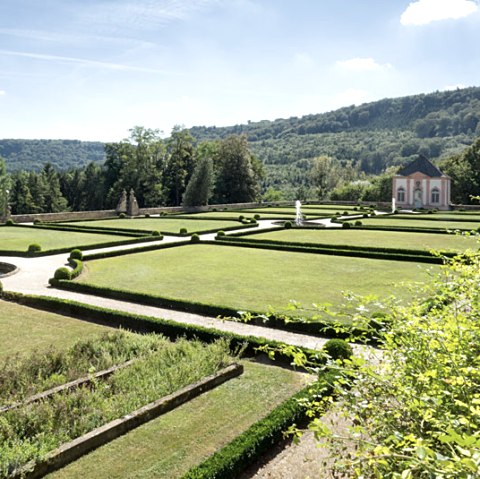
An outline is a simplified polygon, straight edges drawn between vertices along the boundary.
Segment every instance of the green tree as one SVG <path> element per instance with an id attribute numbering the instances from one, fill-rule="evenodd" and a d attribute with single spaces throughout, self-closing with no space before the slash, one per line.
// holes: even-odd
<path id="1" fill-rule="evenodd" d="M 25 172 L 22 171 L 17 173 L 12 176 L 12 183 L 13 185 L 10 197 L 11 197 L 12 213 L 17 214 L 23 214 L 32 213 L 36 208 L 35 201 L 30 190 L 29 183 L 29 175 Z"/>
<path id="2" fill-rule="evenodd" d="M 214 183 L 213 166 L 213 161 L 207 157 L 203 157 L 197 164 L 183 196 L 183 206 L 202 206 L 207 205 L 209 200 L 212 196 Z"/>
<path id="3" fill-rule="evenodd" d="M 221 142 L 219 147 L 217 165 L 218 163 L 218 175 L 216 180 L 215 197 L 218 203 L 237 203 L 257 201 L 260 197 L 260 187 L 259 182 L 262 176 L 262 168 L 260 163 L 252 154 L 249 149 L 246 136 L 230 136 Z"/>
<path id="4" fill-rule="evenodd" d="M 9 200 L 9 196 L 10 180 L 7 174 L 5 161 L 0 157 L 0 220 L 6 216 L 8 205 Z"/>
<path id="5" fill-rule="evenodd" d="M 60 187 L 59 175 L 50 163 L 46 163 L 43 168 L 40 176 L 42 177 L 46 186 L 44 198 L 44 212 L 50 213 L 66 211 L 67 209 L 67 201 L 63 196 Z"/>
<path id="6" fill-rule="evenodd" d="M 181 204 L 183 194 L 195 168 L 195 154 L 193 143 L 194 140 L 189 131 L 180 126 L 175 126 L 167 143 L 168 158 L 166 164 L 164 175 L 164 185 L 166 193 L 167 201 L 169 205 L 178 206 Z"/>

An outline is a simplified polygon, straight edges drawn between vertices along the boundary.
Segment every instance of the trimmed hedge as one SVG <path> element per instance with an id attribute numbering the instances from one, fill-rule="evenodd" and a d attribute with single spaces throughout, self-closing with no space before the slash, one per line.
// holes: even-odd
<path id="1" fill-rule="evenodd" d="M 181 323 L 173 321 L 103 308 L 73 301 L 50 297 L 36 296 L 10 292 L 4 292 L 2 299 L 15 302 L 29 307 L 64 315 L 107 326 L 120 328 L 141 333 L 158 333 L 174 340 L 181 337 L 189 339 L 197 339 L 209 343 L 221 338 L 229 339 L 232 352 L 237 352 L 239 348 L 245 347 L 245 352 L 253 356 L 259 354 L 258 349 L 266 346 L 270 346 L 278 349 L 283 343 L 254 336 L 244 336 L 236 333 L 217 330 L 213 328 Z M 324 364 L 325 360 L 322 352 L 299 347 L 302 352 L 306 354 L 308 360 L 318 364 Z M 275 353 L 276 360 L 284 364 L 291 364 L 291 357 L 279 351 Z"/>
<path id="2" fill-rule="evenodd" d="M 191 469 L 181 479 L 230 479 L 236 477 L 250 464 L 260 458 L 283 439 L 285 431 L 293 424 L 303 424 L 307 416 L 305 407 L 302 403 L 313 399 L 315 392 L 317 397 L 321 391 L 313 386 L 308 386 L 278 406 L 264 418 L 258 421 L 228 444 L 197 466 Z M 324 396 L 332 393 L 331 388 L 325 387 L 320 393 Z"/>
<path id="3" fill-rule="evenodd" d="M 442 258 L 435 256 L 427 250 L 415 250 L 387 248 L 375 248 L 347 245 L 342 245 L 314 244 L 310 245 L 303 243 L 292 242 L 248 239 L 230 236 L 226 237 L 217 237 L 218 244 L 227 244 L 233 246 L 275 250 L 330 255 L 361 257 L 365 258 L 420 262 L 438 264 L 443 264 Z M 446 256 L 453 256 L 457 253 L 445 253 Z"/>
<path id="4" fill-rule="evenodd" d="M 229 307 L 218 305 L 212 305 L 198 302 L 151 295 L 112 288 L 98 286 L 51 278 L 49 281 L 51 285 L 57 288 L 74 292 L 94 295 L 102 297 L 152 306 L 162 308 L 176 310 L 211 317 L 238 317 L 238 310 Z M 308 335 L 316 337 L 341 338 L 347 338 L 351 335 L 365 337 L 365 330 L 345 327 L 345 332 L 339 333 L 332 322 L 318 320 L 311 322 L 296 321 L 279 316 L 280 317 L 269 317 L 267 327 Z M 261 326 L 265 326 L 264 315 L 258 312 L 250 311 L 254 318 L 249 324 Z"/>

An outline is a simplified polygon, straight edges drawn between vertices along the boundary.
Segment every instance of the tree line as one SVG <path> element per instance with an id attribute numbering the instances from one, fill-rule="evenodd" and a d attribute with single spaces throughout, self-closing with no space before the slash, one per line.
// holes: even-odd
<path id="1" fill-rule="evenodd" d="M 233 135 L 221 140 L 196 142 L 187 129 L 175 127 L 167 140 L 162 139 L 158 130 L 135 127 L 130 130 L 130 137 L 118 143 L 106 143 L 105 148 L 106 161 L 102 164 L 91 162 L 83 167 L 59 171 L 48 161 L 40 171 L 18 171 L 7 175 L 4 161 L 0 162 L 0 186 L 4 203 L 8 200 L 13 214 L 58 212 L 70 210 L 83 211 L 115 208 L 123 190 L 134 190 L 140 207 L 177 206 L 194 206 L 212 203 L 235 203 L 256 201 L 260 199 L 260 181 L 263 176 L 262 164 L 250 151 L 246 137 Z"/>

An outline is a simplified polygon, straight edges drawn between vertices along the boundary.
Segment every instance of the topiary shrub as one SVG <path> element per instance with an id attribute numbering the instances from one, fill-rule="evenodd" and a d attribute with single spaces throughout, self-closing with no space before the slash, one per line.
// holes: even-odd
<path id="1" fill-rule="evenodd" d="M 150 214 L 147 213 L 143 216 L 146 218 L 150 218 Z"/>
<path id="2" fill-rule="evenodd" d="M 343 210 L 343 215 L 349 215 L 349 212 L 345 210 L 344 212 Z"/>
<path id="3" fill-rule="evenodd" d="M 27 252 L 30 254 L 34 254 L 40 252 L 42 248 L 41 247 L 39 244 L 30 244 L 28 247 Z"/>
<path id="4" fill-rule="evenodd" d="M 370 216 L 376 216 L 376 214 L 374 210 L 371 210 Z"/>
<path id="5" fill-rule="evenodd" d="M 161 236 L 160 232 L 155 230 L 156 231 L 152 231 L 151 235 L 154 236 L 158 237 Z"/>
<path id="6" fill-rule="evenodd" d="M 432 214 L 435 212 L 433 210 L 429 210 L 428 209 L 427 214 Z"/>
<path id="7" fill-rule="evenodd" d="M 122 212 L 122 213 L 119 214 L 119 218 L 123 219 L 126 218 L 126 214 Z"/>
<path id="8" fill-rule="evenodd" d="M 352 209 L 355 211 L 359 210 L 358 209 L 358 207 L 356 206 Z"/>
<path id="9" fill-rule="evenodd" d="M 221 230 L 217 232 L 217 236 L 225 236 L 225 231 Z"/>
<path id="10" fill-rule="evenodd" d="M 243 222 L 245 218 L 245 216 L 243 215 L 239 215 L 238 220 L 238 221 Z"/>
<path id="11" fill-rule="evenodd" d="M 254 217 L 255 220 L 259 220 L 261 217 L 261 215 L 259 214 L 255 214 Z"/>
<path id="12" fill-rule="evenodd" d="M 15 224 L 13 220 L 10 218 L 6 220 L 5 225 L 8 226 L 13 226 Z"/>
<path id="13" fill-rule="evenodd" d="M 258 224 L 257 220 L 253 218 L 251 219 L 250 219 L 249 223 L 252 224 L 256 224 L 254 225 Z"/>
<path id="14" fill-rule="evenodd" d="M 70 252 L 70 257 L 68 258 L 73 259 L 81 260 L 83 259 L 83 255 L 82 251 L 78 249 L 75 249 Z"/>
<path id="15" fill-rule="evenodd" d="M 188 233 L 187 228 L 181 228 L 180 230 L 180 234 L 183 235 L 189 234 Z"/>
<path id="16" fill-rule="evenodd" d="M 397 209 L 395 209 L 393 213 L 395 214 L 399 214 L 399 210 Z"/>
<path id="17" fill-rule="evenodd" d="M 285 229 L 291 229 L 292 227 L 292 222 L 290 221 L 285 221 L 284 226 Z"/>
<path id="18" fill-rule="evenodd" d="M 368 216 L 368 213 L 363 213 L 362 217 L 363 215 L 363 218 L 368 218 L 369 214 Z"/>
<path id="19" fill-rule="evenodd" d="M 351 228 L 351 224 L 348 222 L 343 222 L 342 224 L 342 228 L 346 229 L 350 229 Z"/>
<path id="20" fill-rule="evenodd" d="M 54 278 L 57 280 L 71 280 L 71 270 L 65 267 L 61 267 L 56 270 L 54 274 Z"/>
<path id="21" fill-rule="evenodd" d="M 332 217 L 331 220 L 333 222 L 337 221 L 338 217 L 336 215 Z"/>
<path id="22" fill-rule="evenodd" d="M 195 234 L 192 234 L 191 238 L 191 242 L 194 243 L 199 243 L 200 241 L 200 237 L 197 233 L 193 233 Z"/>
<path id="23" fill-rule="evenodd" d="M 213 208 L 212 210 L 213 212 L 217 212 L 217 208 Z"/>
<path id="24" fill-rule="evenodd" d="M 3 295 L 3 285 L 1 281 L 0 284 L 0 299 Z"/>
<path id="25" fill-rule="evenodd" d="M 336 360 L 343 360 L 350 359 L 353 355 L 353 350 L 349 343 L 342 339 L 334 338 L 327 341 L 323 347 L 323 350 L 329 355 L 331 359 Z"/>
<path id="26" fill-rule="evenodd" d="M 167 216 L 167 213 L 165 211 L 161 211 L 160 214 L 160 216 Z"/>
<path id="27" fill-rule="evenodd" d="M 42 223 L 40 219 L 34 219 L 33 223 L 36 224 L 38 224 Z"/>
<path id="28" fill-rule="evenodd" d="M 354 226 L 362 226 L 362 224 L 363 224 L 361 220 L 356 220 L 354 224 L 356 225 Z"/>

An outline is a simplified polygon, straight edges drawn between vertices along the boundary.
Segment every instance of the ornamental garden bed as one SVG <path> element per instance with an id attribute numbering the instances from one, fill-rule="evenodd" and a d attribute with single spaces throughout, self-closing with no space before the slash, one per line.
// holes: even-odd
<path id="1" fill-rule="evenodd" d="M 213 231 L 232 228 L 239 228 L 244 226 L 240 222 L 228 220 L 205 219 L 201 220 L 193 219 L 184 219 L 179 215 L 168 217 L 132 218 L 71 222 L 67 225 L 88 228 L 102 228 L 108 231 L 108 229 L 146 231 L 158 231 L 164 234 L 178 234 L 183 228 L 189 233 L 198 233 L 206 231 Z"/>
<path id="2" fill-rule="evenodd" d="M 47 253 L 63 251 L 68 251 L 73 248 L 78 247 L 83 249 L 96 247 L 107 244 L 112 245 L 122 244 L 126 242 L 125 236 L 120 237 L 113 234 L 64 231 L 32 227 L 18 226 L 0 226 L 0 254 L 26 254 L 30 245 L 35 244 L 39 245 L 42 253 Z M 135 240 L 133 236 L 128 239 Z"/>
<path id="3" fill-rule="evenodd" d="M 103 440 L 122 433 L 153 417 L 152 407 L 145 406 L 186 386 L 218 372 L 232 361 L 226 341 L 219 341 L 206 345 L 200 342 L 181 339 L 174 343 L 157 336 L 128 335 L 117 333 L 114 342 L 131 348 L 140 354 L 126 367 L 117 369 L 102 380 L 93 380 L 88 387 L 68 389 L 4 412 L 0 416 L 0 475 L 18 477 L 24 473 L 22 467 L 35 470 L 43 475 L 50 467 L 56 467 L 99 445 Z M 32 376 L 39 370 L 46 373 L 37 382 L 44 385 L 46 380 L 57 380 L 69 363 L 64 356 L 54 358 L 48 353 L 39 359 L 24 360 L 21 364 L 11 368 L 6 378 Z M 16 389 L 7 381 L 7 387 L 2 388 L 18 399 Z M 167 406 L 154 406 L 155 411 L 178 403 L 177 399 L 169 398 Z M 189 389 L 181 392 L 183 399 L 187 399 L 200 391 L 193 392 Z M 99 356 L 109 356 L 108 344 L 104 349 L 95 349 Z M 87 438 L 77 439 L 95 429 L 98 429 Z M 60 446 L 74 439 L 75 443 L 65 447 Z M 82 351 L 90 349 L 83 344 L 78 348 Z M 206 383 L 198 387 L 201 391 L 208 387 Z M 35 361 L 40 361 L 44 368 L 38 368 Z M 22 368 L 25 364 L 29 365 L 27 374 Z M 128 341 L 119 341 L 127 336 Z M 141 412 L 131 414 L 141 408 Z"/>
<path id="4" fill-rule="evenodd" d="M 480 221 L 450 221 L 430 219 L 425 216 L 414 218 L 409 217 L 399 218 L 395 215 L 387 216 L 378 216 L 367 218 L 360 218 L 364 226 L 377 226 L 397 228 L 410 228 L 447 230 L 460 230 L 466 231 L 477 230 L 480 226 Z"/>
<path id="5" fill-rule="evenodd" d="M 407 300 L 413 296 L 406 285 L 425 282 L 430 270 L 438 267 L 407 263 L 351 257 L 333 256 L 215 245 L 189 244 L 181 247 L 126 255 L 85 262 L 87 270 L 73 282 L 72 287 L 76 284 L 95 287 L 130 294 L 138 293 L 137 301 L 153 299 L 149 304 L 155 304 L 154 298 L 160 298 L 163 306 L 168 306 L 168 300 L 174 300 L 171 307 L 175 307 L 175 299 L 186 303 L 224 308 L 235 311 L 250 311 L 265 312 L 270 305 L 277 310 L 287 312 L 288 300 L 295 300 L 305 306 L 296 311 L 295 315 L 303 314 L 313 316 L 313 312 L 308 310 L 312 304 L 330 303 L 335 308 L 345 303 L 343 291 L 352 291 L 357 294 L 375 294 L 383 298 L 393 293 L 400 299 Z"/>
<path id="6" fill-rule="evenodd" d="M 441 251 L 451 250 L 460 252 L 470 248 L 476 248 L 476 242 L 474 238 L 460 235 L 445 235 L 416 232 L 411 233 L 394 231 L 375 231 L 352 229 L 337 229 L 332 228 L 323 230 L 300 229 L 285 229 L 264 233 L 260 232 L 255 235 L 249 236 L 248 239 L 275 242 L 315 245 L 348 246 L 356 246 L 372 248 L 389 248 L 393 250 L 402 250 L 417 249 L 427 251 L 434 249 Z"/>

